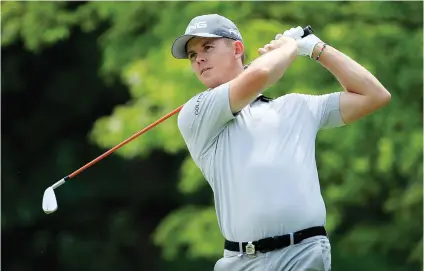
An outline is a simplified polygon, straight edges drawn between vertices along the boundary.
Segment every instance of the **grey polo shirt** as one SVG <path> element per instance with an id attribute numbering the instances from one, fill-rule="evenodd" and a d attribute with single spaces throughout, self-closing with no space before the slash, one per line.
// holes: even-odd
<path id="1" fill-rule="evenodd" d="M 320 129 L 335 127 L 344 125 L 339 109 L 339 92 L 323 95 L 288 94 L 267 102 L 259 99 L 244 108 L 237 114 L 233 115 L 230 109 L 229 98 L 229 82 L 214 89 L 202 92 L 190 99 L 184 106 L 178 116 L 178 126 L 192 158 L 213 190 L 215 207 L 220 229 L 225 239 L 239 242 L 252 241 L 267 237 L 285 234 L 310 227 L 324 225 L 326 220 L 326 211 L 320 188 L 315 158 L 315 141 L 317 133 Z"/>

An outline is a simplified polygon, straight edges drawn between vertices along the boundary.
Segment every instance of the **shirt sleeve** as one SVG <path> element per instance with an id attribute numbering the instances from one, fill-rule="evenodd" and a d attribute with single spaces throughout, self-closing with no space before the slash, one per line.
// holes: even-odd
<path id="1" fill-rule="evenodd" d="M 229 82 L 214 89 L 200 93 L 189 100 L 183 107 L 178 116 L 178 127 L 194 160 L 198 162 L 201 157 L 212 145 L 220 133 L 225 127 L 229 121 L 233 120 L 236 116 L 231 111 L 229 99 Z"/>
<path id="2" fill-rule="evenodd" d="M 339 127 L 345 125 L 341 115 L 340 108 L 340 98 L 341 92 L 335 92 L 330 94 L 318 95 L 313 95 L 299 94 L 306 102 L 308 108 L 312 114 L 313 118 L 316 120 L 319 129 L 325 129 Z"/>

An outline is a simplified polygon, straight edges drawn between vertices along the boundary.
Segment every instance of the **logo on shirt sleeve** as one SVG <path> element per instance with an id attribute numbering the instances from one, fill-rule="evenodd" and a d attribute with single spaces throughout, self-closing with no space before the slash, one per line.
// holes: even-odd
<path id="1" fill-rule="evenodd" d="M 200 93 L 198 97 L 197 97 L 194 109 L 194 112 L 196 116 L 199 115 L 200 111 L 200 103 L 202 99 L 202 98 L 205 93 L 201 93 L 201 95 Z"/>

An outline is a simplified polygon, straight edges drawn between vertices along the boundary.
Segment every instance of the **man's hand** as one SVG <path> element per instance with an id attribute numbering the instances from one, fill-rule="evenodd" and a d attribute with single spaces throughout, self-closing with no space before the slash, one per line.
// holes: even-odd
<path id="1" fill-rule="evenodd" d="M 296 40 L 298 44 L 298 55 L 303 56 L 307 56 L 312 57 L 312 54 L 315 46 L 320 42 L 322 42 L 316 35 L 312 34 L 309 35 L 303 38 L 304 32 L 302 27 L 299 26 L 286 31 L 282 34 L 277 34 L 276 39 L 280 38 L 281 37 L 290 37 Z"/>
<path id="2" fill-rule="evenodd" d="M 290 43 L 292 43 L 296 42 L 294 38 L 292 37 L 281 36 L 277 38 L 264 46 L 263 48 L 259 48 L 258 51 L 259 55 L 262 55 L 268 52 L 284 46 Z"/>

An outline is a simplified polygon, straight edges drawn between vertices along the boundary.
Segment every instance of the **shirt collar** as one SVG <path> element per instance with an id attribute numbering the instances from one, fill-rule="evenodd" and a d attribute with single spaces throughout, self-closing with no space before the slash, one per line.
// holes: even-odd
<path id="1" fill-rule="evenodd" d="M 264 94 L 260 94 L 254 101 L 254 102 L 259 101 L 265 102 L 268 103 L 272 101 L 274 99 L 269 97 L 262 95 Z"/>

